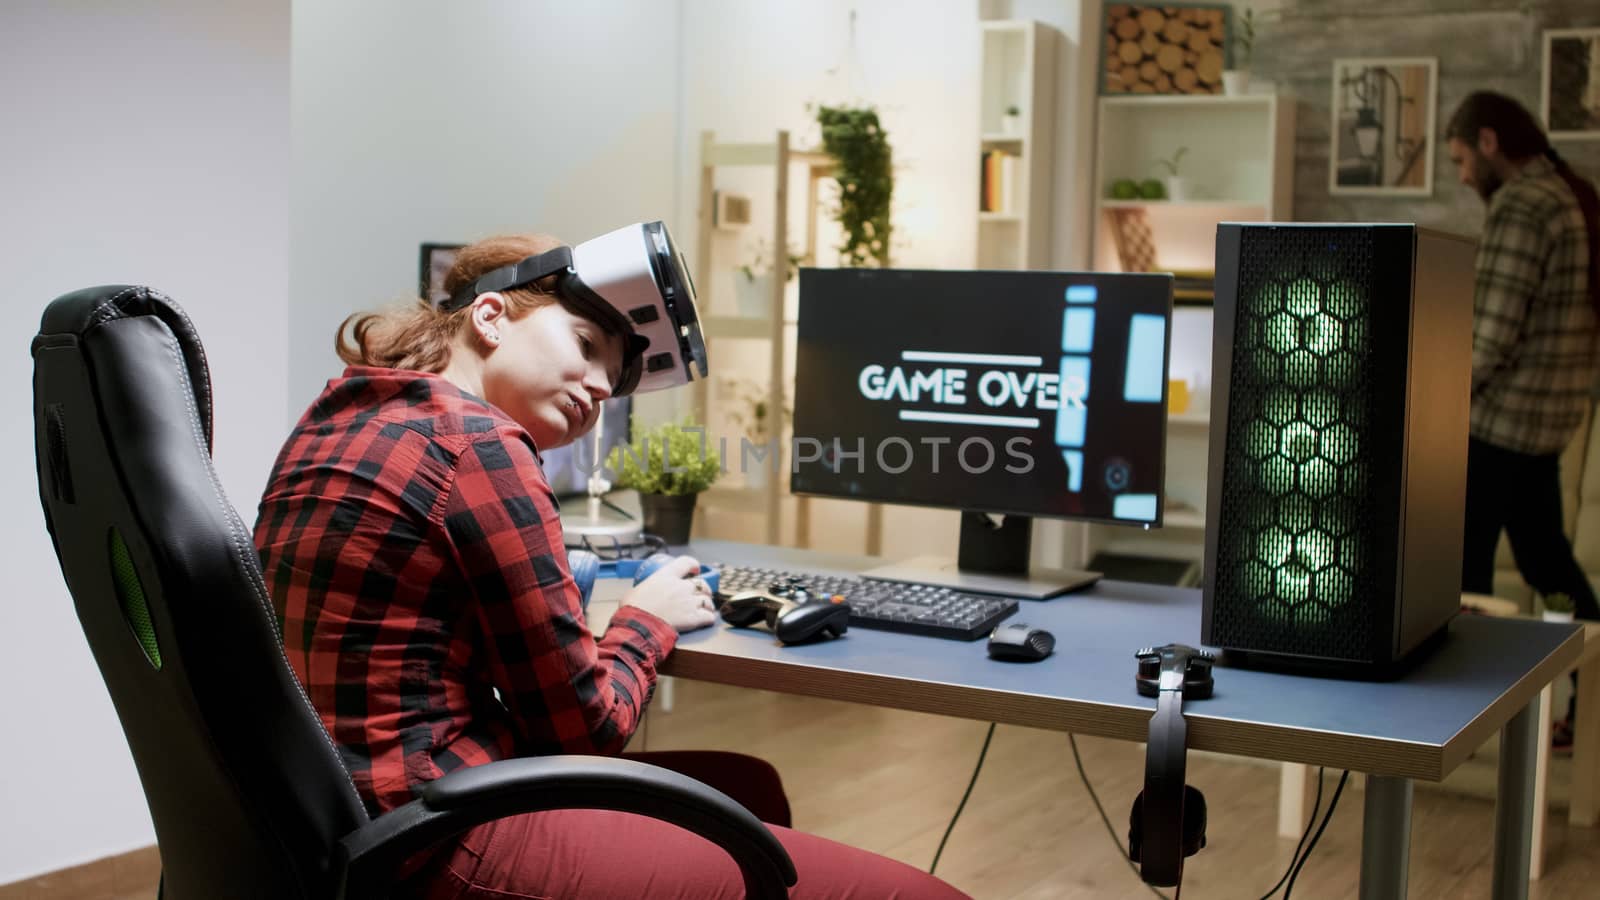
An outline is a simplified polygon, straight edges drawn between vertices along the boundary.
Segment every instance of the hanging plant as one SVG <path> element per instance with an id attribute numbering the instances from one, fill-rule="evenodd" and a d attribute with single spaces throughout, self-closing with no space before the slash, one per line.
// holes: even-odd
<path id="1" fill-rule="evenodd" d="M 888 267 L 891 231 L 890 208 L 893 186 L 890 144 L 874 109 L 818 106 L 816 118 L 821 128 L 823 148 L 836 161 L 834 174 L 840 189 L 836 219 L 845 233 L 845 242 L 838 247 L 845 266 L 868 267 Z"/>

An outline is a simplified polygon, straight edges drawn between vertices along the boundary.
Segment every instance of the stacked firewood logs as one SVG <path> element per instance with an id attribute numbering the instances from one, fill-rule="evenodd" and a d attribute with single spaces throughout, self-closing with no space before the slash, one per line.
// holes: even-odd
<path id="1" fill-rule="evenodd" d="M 1106 6 L 1106 35 L 1104 41 L 1105 88 L 1108 93 L 1180 94 L 1212 94 L 1221 92 L 1221 76 L 1225 60 L 1226 32 L 1223 8 L 1116 5 Z"/>

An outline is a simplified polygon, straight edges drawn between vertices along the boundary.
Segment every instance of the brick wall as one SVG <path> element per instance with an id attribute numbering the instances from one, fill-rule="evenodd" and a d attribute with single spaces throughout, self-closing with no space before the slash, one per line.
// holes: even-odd
<path id="1" fill-rule="evenodd" d="M 1389 198 L 1330 196 L 1327 188 L 1331 124 L 1332 60 L 1350 57 L 1434 57 L 1438 60 L 1437 129 L 1441 132 L 1459 101 L 1476 89 L 1496 90 L 1517 98 L 1539 116 L 1544 29 L 1600 26 L 1600 3 L 1595 0 L 1500 0 L 1282 0 L 1281 7 L 1259 21 L 1251 78 L 1276 80 L 1278 92 L 1297 98 L 1296 175 L 1293 218 L 1304 221 L 1408 221 L 1476 235 L 1481 229 L 1484 205 L 1473 191 L 1459 184 L 1442 140 L 1435 138 L 1433 196 Z M 1555 148 L 1588 178 L 1600 182 L 1600 141 L 1558 141 Z"/>

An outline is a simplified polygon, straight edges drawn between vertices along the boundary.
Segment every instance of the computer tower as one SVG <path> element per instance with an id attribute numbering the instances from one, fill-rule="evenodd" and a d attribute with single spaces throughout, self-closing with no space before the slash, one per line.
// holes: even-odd
<path id="1" fill-rule="evenodd" d="M 1201 641 L 1226 651 L 1229 664 L 1304 669 L 1343 677 L 1392 678 L 1414 652 L 1442 634 L 1459 607 L 1469 410 L 1475 244 L 1464 238 L 1400 224 L 1221 224 L 1217 232 L 1212 394 Z"/>

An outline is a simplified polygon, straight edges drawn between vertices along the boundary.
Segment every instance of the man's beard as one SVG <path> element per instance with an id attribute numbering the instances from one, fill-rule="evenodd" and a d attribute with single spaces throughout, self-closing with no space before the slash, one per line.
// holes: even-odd
<path id="1" fill-rule="evenodd" d="M 1486 159 L 1480 157 L 1475 160 L 1475 170 L 1473 176 L 1473 182 L 1486 205 L 1490 202 L 1494 193 L 1503 186 L 1504 181 Z"/>

